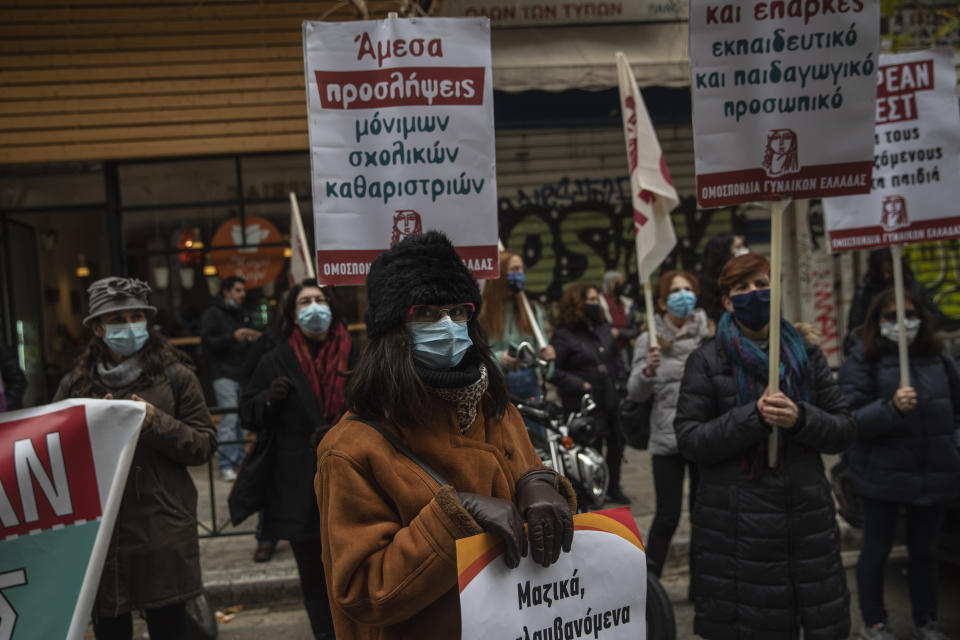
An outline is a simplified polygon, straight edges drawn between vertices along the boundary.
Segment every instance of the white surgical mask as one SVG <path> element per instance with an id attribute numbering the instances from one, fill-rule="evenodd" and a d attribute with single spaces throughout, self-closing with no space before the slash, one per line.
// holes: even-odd
<path id="1" fill-rule="evenodd" d="M 745 247 L 741 247 L 733 252 L 733 257 L 738 257 L 749 254 L 750 252 L 749 248 Z"/>
<path id="2" fill-rule="evenodd" d="M 905 318 L 904 325 L 907 343 L 912 344 L 917 337 L 922 321 L 918 318 Z M 899 337 L 898 326 L 896 322 L 887 322 L 885 321 L 880 323 L 881 336 L 893 342 L 899 342 Z"/>

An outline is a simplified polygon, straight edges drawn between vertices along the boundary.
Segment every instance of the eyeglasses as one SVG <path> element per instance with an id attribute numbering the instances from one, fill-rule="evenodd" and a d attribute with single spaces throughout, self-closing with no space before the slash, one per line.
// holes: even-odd
<path id="1" fill-rule="evenodd" d="M 448 315 L 453 322 L 464 322 L 468 321 L 472 318 L 475 311 L 475 304 L 468 302 L 458 304 L 449 306 L 443 305 L 431 305 L 421 304 L 411 306 L 406 317 L 407 322 L 418 322 L 431 323 L 440 320 L 444 314 Z"/>
<path id="2" fill-rule="evenodd" d="M 888 311 L 882 315 L 882 320 L 889 322 L 897 322 L 897 316 L 896 311 Z M 916 319 L 920 317 L 916 310 L 910 309 L 912 310 L 905 310 L 905 319 Z"/>

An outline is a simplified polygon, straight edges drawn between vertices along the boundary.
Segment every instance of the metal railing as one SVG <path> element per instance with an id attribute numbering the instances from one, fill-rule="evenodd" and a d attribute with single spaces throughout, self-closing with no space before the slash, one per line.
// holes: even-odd
<path id="1" fill-rule="evenodd" d="M 241 529 L 233 530 L 228 516 L 225 521 L 220 522 L 218 518 L 217 490 L 215 478 L 216 469 L 215 457 L 211 457 L 207 464 L 207 473 L 209 492 L 209 500 L 211 520 L 209 525 L 197 519 L 198 526 L 201 530 L 199 538 L 209 538 L 233 536 L 248 536 L 257 534 L 256 529 Z M 238 407 L 209 407 L 210 415 L 238 414 Z M 217 447 L 217 452 L 219 456 L 221 446 L 239 444 L 248 445 L 248 440 L 225 440 L 221 442 L 218 438 Z M 231 530 L 225 529 L 231 526 Z"/>

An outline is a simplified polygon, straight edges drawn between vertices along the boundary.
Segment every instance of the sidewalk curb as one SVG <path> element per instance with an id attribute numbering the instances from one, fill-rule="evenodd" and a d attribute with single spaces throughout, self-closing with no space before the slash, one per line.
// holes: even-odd
<path id="1" fill-rule="evenodd" d="M 204 586 L 206 595 L 213 608 L 219 608 L 239 604 L 252 606 L 302 600 L 297 567 L 293 558 L 273 558 L 271 562 L 232 569 L 204 570 Z M 685 574 L 690 544 L 689 536 L 678 536 L 673 539 L 665 569 L 665 577 Z M 838 517 L 844 566 L 848 568 L 855 565 L 861 541 L 861 531 L 852 527 Z M 686 587 L 681 598 L 680 592 L 671 592 L 671 598 L 676 603 L 685 601 Z M 895 547 L 891 557 L 895 557 L 904 552 Z"/>

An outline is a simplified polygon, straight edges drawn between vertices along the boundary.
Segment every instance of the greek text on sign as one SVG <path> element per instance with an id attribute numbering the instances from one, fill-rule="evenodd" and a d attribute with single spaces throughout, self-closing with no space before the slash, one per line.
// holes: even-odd
<path id="1" fill-rule="evenodd" d="M 674 0 L 459 0 L 444 0 L 439 9 L 443 16 L 480 16 L 489 18 L 494 26 L 538 26 L 568 24 L 617 23 L 665 20 L 679 20 L 687 18 L 687 3 Z"/>
<path id="2" fill-rule="evenodd" d="M 901 244 L 943 240 L 960 237 L 960 212 L 956 209 L 960 198 L 960 113 L 954 91 L 956 76 L 951 49 L 936 49 L 902 54 L 881 56 L 878 71 L 872 190 L 868 195 L 824 199 L 830 248 L 834 251 L 865 249 Z"/>
<path id="3" fill-rule="evenodd" d="M 875 94 L 878 38 L 878 4 L 876 0 L 783 0 L 716 3 L 694 0 L 691 4 L 690 28 L 697 194 L 701 207 L 716 207 L 744 202 L 865 193 L 870 190 L 872 101 Z"/>
<path id="4" fill-rule="evenodd" d="M 499 274 L 489 20 L 477 19 L 389 19 L 385 21 L 322 23 L 305 22 L 303 31 L 308 104 L 318 281 L 325 284 L 361 284 L 374 257 L 407 236 L 434 228 L 446 232 L 475 278 L 495 278 Z"/>
<path id="5" fill-rule="evenodd" d="M 145 410 L 143 403 L 126 401 L 70 400 L 47 406 L 0 414 L 0 640 L 12 638 L 82 638 L 86 630 L 127 477 Z"/>
<path id="6" fill-rule="evenodd" d="M 529 554 L 516 569 L 509 569 L 502 560 L 503 543 L 490 533 L 457 540 L 457 552 L 463 640 L 538 640 L 550 638 L 602 638 L 616 640 L 643 640 L 646 636 L 646 566 L 644 550 L 634 521 L 627 507 L 573 516 L 575 531 L 571 551 L 560 555 L 558 562 L 547 568 L 537 565 Z"/>

